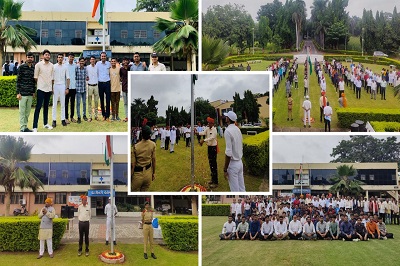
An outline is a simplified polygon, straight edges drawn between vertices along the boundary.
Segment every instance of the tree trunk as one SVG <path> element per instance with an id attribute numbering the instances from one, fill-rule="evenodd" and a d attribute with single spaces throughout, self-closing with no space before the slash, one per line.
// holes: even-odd
<path id="1" fill-rule="evenodd" d="M 4 61 L 5 57 L 4 59 L 5 55 L 4 50 L 4 46 L 0 44 L 0 66 L 2 67 L 4 63 L 5 59 Z M 0 75 L 1 76 L 3 76 L 3 72 L 4 71 L 0 71 L 1 72 Z"/>
<path id="2" fill-rule="evenodd" d="M 191 67 L 192 71 L 196 71 L 197 70 L 196 59 L 196 54 L 192 51 L 191 55 L 192 69 Z"/>
<path id="3" fill-rule="evenodd" d="M 190 52 L 187 56 L 187 71 L 191 71 L 191 54 Z"/>
<path id="4" fill-rule="evenodd" d="M 10 216 L 10 204 L 12 193 L 12 191 L 10 190 L 6 190 L 5 195 L 5 197 L 4 202 L 6 207 L 5 212 L 5 216 Z"/>
<path id="5" fill-rule="evenodd" d="M 296 20 L 296 51 L 298 51 L 298 45 L 299 47 L 298 42 L 299 39 L 298 34 L 298 24 Z"/>
<path id="6" fill-rule="evenodd" d="M 197 202 L 198 196 L 194 195 L 193 194 L 191 198 L 192 214 L 194 216 L 198 216 L 197 206 Z"/>

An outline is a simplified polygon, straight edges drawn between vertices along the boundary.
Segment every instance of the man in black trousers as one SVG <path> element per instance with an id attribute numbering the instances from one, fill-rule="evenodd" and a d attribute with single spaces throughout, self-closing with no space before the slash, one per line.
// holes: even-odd
<path id="1" fill-rule="evenodd" d="M 81 196 L 82 202 L 82 203 L 78 208 L 79 231 L 79 243 L 78 256 L 81 256 L 82 254 L 83 239 L 83 235 L 85 235 L 85 255 L 89 257 L 89 225 L 91 216 L 91 212 L 90 207 L 87 203 L 87 196 Z"/>

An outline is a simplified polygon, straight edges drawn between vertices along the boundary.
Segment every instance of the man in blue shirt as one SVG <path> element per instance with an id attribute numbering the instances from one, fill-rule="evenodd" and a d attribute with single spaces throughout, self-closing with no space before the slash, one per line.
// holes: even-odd
<path id="1" fill-rule="evenodd" d="M 359 240 L 356 235 L 354 231 L 353 225 L 348 221 L 348 218 L 345 214 L 344 219 L 344 220 L 340 225 L 340 238 L 342 238 L 344 242 L 345 241 L 353 241 L 351 240 L 357 241 Z"/>
<path id="2" fill-rule="evenodd" d="M 111 91 L 110 74 L 111 63 L 108 61 L 106 61 L 107 57 L 105 52 L 103 51 L 101 54 L 101 61 L 97 62 L 96 64 L 98 76 L 98 84 L 100 103 L 103 119 L 103 121 L 107 121 L 110 122 L 109 118 L 110 114 Z M 104 106 L 104 94 L 106 97 L 106 106 Z"/>
<path id="3" fill-rule="evenodd" d="M 254 218 L 250 225 L 250 240 L 255 240 L 259 238 L 260 231 L 261 227 L 260 222 L 257 215 L 254 215 L 253 218 Z"/>
<path id="4" fill-rule="evenodd" d="M 140 60 L 140 56 L 138 52 L 135 52 L 133 58 L 134 63 L 131 65 L 130 70 L 131 71 L 147 71 L 148 69 L 145 62 L 141 62 Z"/>

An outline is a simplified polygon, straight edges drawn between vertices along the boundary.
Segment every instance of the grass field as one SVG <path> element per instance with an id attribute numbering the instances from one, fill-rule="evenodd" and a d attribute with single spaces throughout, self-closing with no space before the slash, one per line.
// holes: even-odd
<path id="1" fill-rule="evenodd" d="M 122 98 L 119 105 L 119 116 L 121 119 L 121 121 L 114 121 L 109 123 L 107 122 L 93 120 L 92 122 L 87 122 L 82 119 L 82 124 L 72 123 L 64 127 L 61 124 L 60 116 L 61 112 L 60 104 L 58 104 L 57 113 L 57 127 L 51 130 L 43 129 L 43 107 L 41 110 L 38 122 L 38 132 L 128 132 L 128 127 L 127 123 L 121 122 L 125 117 L 123 101 Z M 0 107 L 0 112 L 2 115 L 2 120 L 0 126 L 0 132 L 20 132 L 19 117 L 19 112 L 18 107 Z M 32 129 L 35 108 L 34 106 L 31 110 L 28 122 L 28 128 Z M 51 126 L 52 122 L 52 106 L 49 106 L 48 117 L 48 122 Z M 81 103 L 81 116 L 83 116 L 82 105 Z M 99 118 L 102 118 L 101 111 L 98 115 Z M 87 107 L 87 113 L 86 115 L 89 119 L 88 112 L 88 104 Z M 76 108 L 74 118 L 77 119 Z"/>
<path id="2" fill-rule="evenodd" d="M 320 241 L 297 241 L 293 240 L 283 241 L 220 241 L 218 236 L 221 232 L 223 224 L 227 221 L 227 217 L 202 217 L 202 265 L 232 265 L 232 263 L 242 265 L 265 265 L 266 261 L 270 265 L 397 265 L 398 247 L 400 244 L 400 226 L 388 226 L 388 231 L 394 233 L 394 239 L 351 242 L 319 240 Z"/>
<path id="3" fill-rule="evenodd" d="M 1 252 L 0 261 L 0 265 L 15 265 L 13 266 L 22 265 L 36 266 L 43 265 L 56 265 L 60 266 L 73 265 L 88 265 L 92 266 L 99 265 L 107 265 L 99 259 L 98 255 L 107 250 L 106 246 L 103 244 L 90 244 L 90 255 L 86 258 L 84 254 L 78 258 L 77 253 L 78 243 L 75 244 L 64 244 L 58 249 L 54 251 L 54 259 L 49 258 L 47 251 L 42 259 L 36 259 L 38 252 Z M 183 266 L 190 265 L 198 265 L 198 252 L 180 252 L 172 251 L 163 246 L 155 245 L 155 253 L 157 257 L 156 261 L 150 257 L 146 261 L 143 257 L 143 245 L 139 244 L 118 244 L 114 250 L 122 252 L 125 256 L 125 265 L 179 265 Z"/>
<path id="4" fill-rule="evenodd" d="M 304 65 L 300 64 L 297 72 L 299 76 L 299 90 L 292 88 L 293 108 L 293 121 L 287 121 L 287 106 L 286 91 L 284 81 L 281 82 L 278 90 L 273 96 L 273 108 L 277 108 L 273 122 L 275 126 L 282 127 L 303 127 L 303 113 L 302 104 L 304 100 L 303 96 L 304 92 Z M 356 95 L 350 87 L 345 87 L 345 93 L 347 100 L 347 107 L 361 107 L 389 109 L 392 108 L 398 108 L 399 100 L 394 97 L 394 92 L 392 87 L 387 87 L 386 92 L 386 101 L 381 99 L 379 94 L 377 94 L 377 100 L 370 99 L 370 95 L 366 93 L 363 88 L 361 94 L 361 99 L 356 99 Z M 310 100 L 312 104 L 311 113 L 311 117 L 315 119 L 315 123 L 311 123 L 311 127 L 316 128 L 324 128 L 324 122 L 320 122 L 320 112 L 319 108 L 320 88 L 314 71 L 311 76 L 309 92 Z M 338 122 L 335 108 L 339 108 L 338 98 L 338 94 L 331 82 L 328 75 L 324 75 L 327 80 L 327 98 L 333 110 L 331 128 L 338 128 Z M 365 64 L 363 65 L 366 67 L 372 68 L 375 73 L 379 71 L 383 68 L 388 66 Z"/>
<path id="5" fill-rule="evenodd" d="M 157 141 L 156 158 L 156 180 L 150 185 L 150 191 L 178 191 L 185 186 L 190 184 L 191 176 L 191 148 L 185 148 L 185 142 L 181 140 L 175 147 L 175 152 L 173 153 L 160 148 L 160 140 Z M 200 146 L 197 142 L 197 138 L 195 138 L 195 183 L 208 187 L 208 182 L 210 181 L 211 177 L 207 154 L 207 145 Z M 218 144 L 220 151 L 217 156 L 218 174 L 219 186 L 212 191 L 230 191 L 228 181 L 224 180 L 223 170 L 225 155 L 225 142 L 224 138 L 218 138 Z M 244 176 L 246 191 L 268 191 L 268 180 L 264 184 L 262 178 L 249 175 L 245 172 Z M 247 135 L 243 135 L 244 139 L 248 137 Z"/>

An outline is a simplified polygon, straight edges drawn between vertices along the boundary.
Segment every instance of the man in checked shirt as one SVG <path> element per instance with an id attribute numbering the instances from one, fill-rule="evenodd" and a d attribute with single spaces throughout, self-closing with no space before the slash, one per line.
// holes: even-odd
<path id="1" fill-rule="evenodd" d="M 77 102 L 76 106 L 76 109 L 78 118 L 77 123 L 81 123 L 80 104 L 82 100 L 83 110 L 83 120 L 86 121 L 88 120 L 86 116 L 86 83 L 89 79 L 87 72 L 87 70 L 85 64 L 85 60 L 83 57 L 79 58 L 79 65 L 75 70 L 75 75 L 76 97 Z"/>

